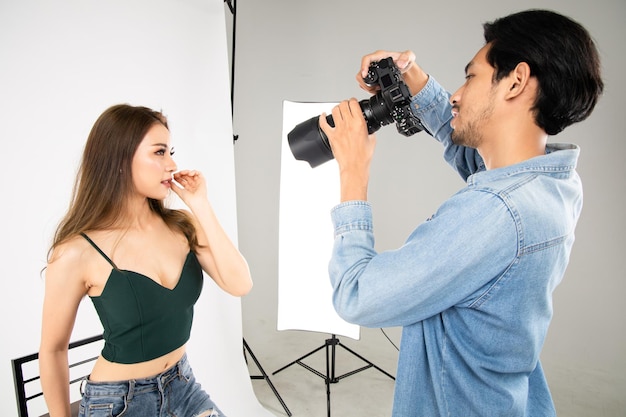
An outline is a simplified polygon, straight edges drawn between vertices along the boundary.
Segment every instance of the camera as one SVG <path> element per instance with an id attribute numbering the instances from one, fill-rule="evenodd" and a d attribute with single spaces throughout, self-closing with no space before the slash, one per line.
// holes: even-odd
<path id="1" fill-rule="evenodd" d="M 405 136 L 410 136 L 425 129 L 420 121 L 412 112 L 410 107 L 411 95 L 408 86 L 404 83 L 401 73 L 390 57 L 379 61 L 371 63 L 367 75 L 363 80 L 369 85 L 379 84 L 380 90 L 370 98 L 359 102 L 360 107 L 367 124 L 368 134 L 376 132 L 383 126 L 395 122 L 398 132 Z M 328 139 L 319 126 L 319 115 L 295 126 L 288 134 L 288 142 L 292 153 L 297 160 L 305 160 L 313 168 L 334 158 Z M 334 127 L 333 115 L 328 115 L 326 119 L 330 125 Z"/>

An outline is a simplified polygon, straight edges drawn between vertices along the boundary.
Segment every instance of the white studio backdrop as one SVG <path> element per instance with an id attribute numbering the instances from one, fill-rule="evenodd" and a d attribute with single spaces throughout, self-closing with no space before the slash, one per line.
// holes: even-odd
<path id="1" fill-rule="evenodd" d="M 236 243 L 237 232 L 233 146 L 224 4 L 222 0 L 111 0 L 104 2 L 77 0 L 54 2 L 42 0 L 0 0 L 0 131 L 2 135 L 4 187 L 1 208 L 3 246 L 0 252 L 0 332 L 3 342 L 0 348 L 0 416 L 17 416 L 10 360 L 37 351 L 39 346 L 44 279 L 41 273 L 55 227 L 67 208 L 79 160 L 89 131 L 98 116 L 111 105 L 121 103 L 146 106 L 163 111 L 168 116 L 178 168 L 200 169 L 206 176 L 210 199 L 223 226 Z M 254 395 L 243 356 L 240 300 L 223 292 L 206 276 L 203 294 L 198 302 L 188 352 L 198 380 L 229 417 L 271 416 L 261 406 Z M 77 340 L 100 333 L 102 328 L 89 299 L 84 298 L 71 340 Z M 72 391 L 72 399 L 78 399 L 78 392 Z"/>
<path id="2" fill-rule="evenodd" d="M 337 204 L 340 196 L 338 167 L 335 161 L 330 161 L 313 168 L 305 161 L 296 160 L 289 147 L 287 135 L 298 124 L 324 112 L 329 114 L 336 103 L 308 103 L 283 101 L 283 125 L 281 159 L 279 221 L 278 304 L 277 330 L 303 330 L 342 335 L 358 340 L 360 336 L 360 327 L 345 321 L 339 317 L 332 304 L 332 290 L 328 273 L 328 265 L 334 241 L 333 236 L 333 229 L 330 217 L 330 208 Z"/>

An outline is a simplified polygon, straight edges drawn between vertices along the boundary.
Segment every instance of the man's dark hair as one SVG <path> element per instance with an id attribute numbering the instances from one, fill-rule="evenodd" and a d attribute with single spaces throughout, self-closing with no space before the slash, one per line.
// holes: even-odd
<path id="1" fill-rule="evenodd" d="M 555 135 L 569 125 L 586 119 L 593 110 L 604 87 L 600 72 L 600 63 L 599 54 L 591 37 L 584 27 L 569 18 L 554 12 L 545 10 L 529 10 L 510 15 L 484 24 L 484 35 L 486 43 L 491 44 L 487 54 L 487 60 L 496 70 L 494 81 L 499 81 L 510 73 L 519 63 L 524 62 L 529 65 L 532 75 L 538 79 L 539 89 L 534 107 L 536 123 L 550 135 Z"/>

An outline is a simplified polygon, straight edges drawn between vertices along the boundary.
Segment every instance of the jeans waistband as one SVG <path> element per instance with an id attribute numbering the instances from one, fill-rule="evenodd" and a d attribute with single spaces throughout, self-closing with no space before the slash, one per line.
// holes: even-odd
<path id="1" fill-rule="evenodd" d="M 130 399 L 136 394 L 158 390 L 162 390 L 165 385 L 174 378 L 188 376 L 190 369 L 187 359 L 187 355 L 185 353 L 182 358 L 174 365 L 163 372 L 154 376 L 146 378 L 126 380 L 124 381 L 108 381 L 102 382 L 92 381 L 85 379 L 81 385 L 81 394 L 89 396 L 99 396 L 122 395 L 126 396 Z"/>

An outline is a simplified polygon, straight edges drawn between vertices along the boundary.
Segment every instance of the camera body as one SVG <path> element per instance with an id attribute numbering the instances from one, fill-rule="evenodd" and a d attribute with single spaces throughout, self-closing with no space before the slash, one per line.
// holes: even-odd
<path id="1" fill-rule="evenodd" d="M 390 57 L 379 61 L 371 63 L 367 75 L 363 80 L 369 85 L 378 85 L 380 90 L 370 98 L 359 102 L 360 107 L 366 121 L 369 134 L 373 134 L 383 126 L 395 122 L 398 132 L 405 136 L 410 136 L 424 129 L 420 121 L 411 111 L 411 94 L 399 70 Z M 295 159 L 307 161 L 313 168 L 334 158 L 328 138 L 318 125 L 319 115 L 297 125 L 288 135 L 288 142 Z M 330 114 L 326 118 L 329 124 L 334 127 L 334 120 Z"/>
<path id="2" fill-rule="evenodd" d="M 371 63 L 367 75 L 363 80 L 369 85 L 379 84 L 380 91 L 368 100 L 364 100 L 359 103 L 367 123 L 369 135 L 375 132 L 382 126 L 395 122 L 398 132 L 405 136 L 410 136 L 423 130 L 423 126 L 418 118 L 414 116 L 410 108 L 411 100 L 411 94 L 399 70 L 391 58 L 386 58 L 380 61 Z"/>

